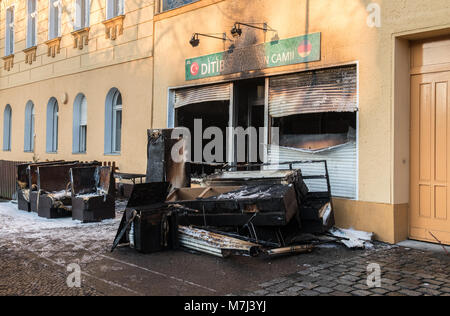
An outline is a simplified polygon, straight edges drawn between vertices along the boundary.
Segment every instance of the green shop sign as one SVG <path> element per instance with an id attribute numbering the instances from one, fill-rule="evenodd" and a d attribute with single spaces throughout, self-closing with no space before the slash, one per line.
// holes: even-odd
<path id="1" fill-rule="evenodd" d="M 235 48 L 224 52 L 188 59 L 186 60 L 185 67 L 186 80 L 192 80 L 247 71 L 309 62 L 320 61 L 321 57 L 321 32 L 307 35 L 275 41 L 243 48 Z"/>

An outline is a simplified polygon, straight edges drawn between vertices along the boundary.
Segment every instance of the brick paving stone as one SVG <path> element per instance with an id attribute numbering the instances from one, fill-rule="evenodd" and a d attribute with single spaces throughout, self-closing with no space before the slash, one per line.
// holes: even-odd
<path id="1" fill-rule="evenodd" d="M 389 292 L 391 293 L 387 293 L 386 296 L 407 296 L 407 295 L 402 293 L 396 292 Z"/>
<path id="2" fill-rule="evenodd" d="M 322 280 L 315 283 L 320 286 L 332 288 L 338 285 L 336 282 L 332 282 L 327 280 Z"/>
<path id="3" fill-rule="evenodd" d="M 314 283 L 310 282 L 308 282 L 304 281 L 306 282 L 295 283 L 295 285 L 309 290 L 313 289 L 317 287 L 318 287 L 318 285 Z"/>
<path id="4" fill-rule="evenodd" d="M 322 287 L 315 288 L 314 290 L 322 294 L 328 294 L 334 291 L 331 288 L 325 287 L 322 286 Z"/>
<path id="5" fill-rule="evenodd" d="M 422 296 L 423 294 L 419 292 L 406 289 L 403 289 L 399 291 L 399 292 L 408 296 Z"/>
<path id="6" fill-rule="evenodd" d="M 383 278 L 382 276 L 382 281 L 381 279 L 382 284 L 394 285 L 395 284 L 399 282 L 397 281 L 386 278 Z"/>
<path id="7" fill-rule="evenodd" d="M 331 296 L 343 297 L 344 296 L 353 296 L 349 293 L 336 291 L 329 294 Z"/>
<path id="8" fill-rule="evenodd" d="M 441 292 L 433 289 L 427 288 L 421 288 L 423 287 L 419 288 L 416 291 L 420 292 L 426 295 L 435 296 L 439 296 L 443 293 Z"/>
<path id="9" fill-rule="evenodd" d="M 267 291 L 274 292 L 279 292 L 284 290 L 290 286 L 290 284 L 288 283 L 282 283 L 284 282 L 277 284 L 266 288 Z"/>
<path id="10" fill-rule="evenodd" d="M 360 279 L 361 278 L 350 275 L 344 275 L 344 276 L 339 279 L 341 279 L 346 280 L 352 282 L 356 282 L 360 280 Z"/>
<path id="11" fill-rule="evenodd" d="M 345 285 L 349 286 L 354 284 L 355 283 L 347 280 L 342 279 L 338 279 L 337 278 L 336 283 L 343 285 Z"/>
<path id="12" fill-rule="evenodd" d="M 333 288 L 336 290 L 336 291 L 349 293 L 353 291 L 354 291 L 354 289 L 348 286 L 344 285 L 339 285 Z"/>
<path id="13" fill-rule="evenodd" d="M 442 286 L 445 282 L 433 279 L 423 279 L 422 281 L 423 283 L 427 283 L 441 286 L 441 284 Z"/>
<path id="14" fill-rule="evenodd" d="M 389 291 L 382 288 L 374 288 L 369 290 L 371 291 L 371 292 L 376 294 L 383 295 L 389 292 Z"/>
<path id="15" fill-rule="evenodd" d="M 401 288 L 397 286 L 393 285 L 383 285 L 382 283 L 382 288 L 388 291 L 389 292 L 395 292 L 400 290 Z"/>
<path id="16" fill-rule="evenodd" d="M 424 288 L 433 289 L 431 290 L 436 290 L 440 289 L 440 286 L 432 284 L 426 283 L 422 283 L 420 286 Z"/>
<path id="17" fill-rule="evenodd" d="M 407 283 L 403 282 L 400 282 L 396 284 L 398 286 L 402 288 L 408 289 L 410 290 L 414 290 L 418 288 L 420 286 L 416 284 Z"/>
<path id="18" fill-rule="evenodd" d="M 269 293 L 268 291 L 264 290 L 258 290 L 253 293 L 258 296 L 263 296 Z"/>
<path id="19" fill-rule="evenodd" d="M 370 288 L 365 284 L 359 283 L 354 285 L 353 284 L 353 288 L 360 290 L 367 290 Z"/>
<path id="20" fill-rule="evenodd" d="M 373 293 L 363 290 L 357 290 L 350 293 L 353 295 L 356 296 L 369 296 Z"/>
<path id="21" fill-rule="evenodd" d="M 312 290 L 308 290 L 306 289 L 300 292 L 299 293 L 300 296 L 319 296 L 320 294 L 319 292 Z"/>

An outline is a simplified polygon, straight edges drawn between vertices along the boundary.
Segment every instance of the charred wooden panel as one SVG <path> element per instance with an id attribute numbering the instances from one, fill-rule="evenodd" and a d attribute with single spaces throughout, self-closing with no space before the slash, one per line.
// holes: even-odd
<path id="1" fill-rule="evenodd" d="M 96 176 L 95 178 L 97 167 L 84 167 L 82 168 L 71 168 L 70 172 L 71 174 L 72 193 L 75 197 L 75 195 L 84 194 L 94 192 L 96 192 L 97 188 L 96 184 Z"/>
<path id="2" fill-rule="evenodd" d="M 107 193 L 111 195 L 115 196 L 115 185 L 114 170 L 109 167 L 98 167 L 96 172 L 96 176 L 97 182 L 96 184 L 97 188 L 103 192 Z"/>
<path id="3" fill-rule="evenodd" d="M 130 199 L 128 201 L 127 208 L 141 207 L 148 206 L 159 203 L 163 203 L 166 199 L 169 191 L 169 183 L 165 182 L 160 183 L 156 182 L 154 183 L 150 183 L 138 184 L 134 185 L 131 195 Z"/>
<path id="4" fill-rule="evenodd" d="M 103 221 L 102 220 L 115 218 L 115 201 L 114 197 L 110 195 L 104 196 L 93 196 L 87 199 L 82 197 L 72 197 L 72 218 L 75 220 L 79 220 L 84 223 L 97 222 Z"/>
<path id="5" fill-rule="evenodd" d="M 183 139 L 172 139 L 172 133 L 174 129 L 159 129 L 155 130 L 148 130 L 148 158 L 147 167 L 146 182 L 170 182 L 174 188 L 190 187 L 190 165 L 187 161 L 177 162 L 172 159 L 172 149 L 175 144 L 180 147 L 180 155 L 184 154 L 185 147 Z M 176 144 L 180 142 L 182 142 L 182 144 Z"/>

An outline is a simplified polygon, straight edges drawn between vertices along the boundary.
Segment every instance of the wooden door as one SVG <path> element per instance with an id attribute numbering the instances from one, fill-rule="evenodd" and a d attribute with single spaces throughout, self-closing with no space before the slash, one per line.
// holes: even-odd
<path id="1" fill-rule="evenodd" d="M 450 244 L 450 197 L 449 193 L 450 167 L 449 163 L 450 153 L 450 110 L 449 106 L 450 88 L 450 71 L 424 74 L 411 76 L 411 182 L 410 213 L 410 238 L 415 239 Z"/>

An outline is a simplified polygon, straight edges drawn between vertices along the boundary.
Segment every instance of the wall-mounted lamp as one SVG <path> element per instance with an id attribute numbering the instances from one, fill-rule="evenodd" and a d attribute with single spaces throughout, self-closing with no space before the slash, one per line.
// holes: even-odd
<path id="1" fill-rule="evenodd" d="M 242 35 L 242 30 L 241 26 L 244 26 L 256 29 L 262 30 L 266 33 L 269 29 L 267 23 L 249 23 L 235 22 L 234 26 L 233 27 L 230 32 L 231 32 L 231 34 L 234 38 L 239 37 Z M 258 26 L 258 25 L 262 25 L 263 26 Z"/>
<path id="2" fill-rule="evenodd" d="M 192 36 L 190 41 L 189 42 L 192 47 L 196 47 L 199 45 L 200 41 L 199 36 L 207 37 L 209 38 L 218 39 L 224 41 L 231 41 L 226 36 L 226 32 L 225 34 L 224 32 L 222 37 L 215 36 L 214 34 L 210 34 L 194 33 Z"/>

